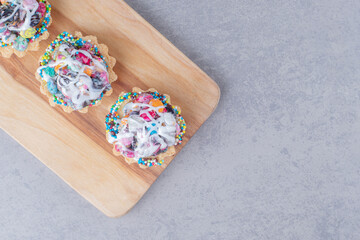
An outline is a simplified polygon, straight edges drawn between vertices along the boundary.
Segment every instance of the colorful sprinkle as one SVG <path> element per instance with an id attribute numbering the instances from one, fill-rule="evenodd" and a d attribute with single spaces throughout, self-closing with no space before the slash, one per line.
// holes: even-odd
<path id="1" fill-rule="evenodd" d="M 129 92 L 119 96 L 118 100 L 116 102 L 110 109 L 110 113 L 106 115 L 105 121 L 106 127 L 106 132 L 110 134 L 110 136 L 115 138 L 119 131 L 120 124 L 117 123 L 120 118 L 118 111 L 123 102 L 129 99 L 135 101 L 139 97 L 139 93 L 133 92 Z M 158 106 L 164 105 L 167 109 L 171 109 L 176 115 L 176 119 L 180 128 L 179 133 L 176 137 L 176 145 L 181 144 L 183 140 L 183 137 L 186 131 L 186 124 L 184 119 L 181 115 L 181 113 L 176 106 L 170 105 L 168 100 L 165 95 L 161 95 L 157 92 L 145 92 L 152 95 L 153 99 L 152 101 L 151 99 L 149 104 L 159 107 Z M 138 159 L 138 163 L 146 166 L 161 165 L 163 164 L 164 160 L 159 160 L 156 158 L 148 157 L 150 158 L 142 158 Z"/>
<path id="2" fill-rule="evenodd" d="M 52 55 L 56 48 L 63 43 L 69 43 L 78 49 L 82 48 L 87 42 L 81 38 L 73 36 L 66 31 L 57 36 L 57 37 L 48 47 L 42 57 L 41 56 L 40 66 L 44 66 L 48 64 L 51 59 L 52 61 Z M 102 60 L 106 66 L 106 69 L 108 69 L 108 66 L 105 60 L 105 57 L 101 55 L 97 46 L 90 44 L 93 46 L 89 50 L 93 52 L 95 56 Z M 44 72 L 50 76 L 55 75 L 55 71 L 58 71 L 61 66 L 57 65 L 55 69 L 47 68 L 42 69 L 39 73 L 42 79 Z M 53 100 L 56 104 L 61 105 L 67 106 L 67 103 L 62 99 L 53 95 Z M 102 93 L 99 98 L 92 101 L 88 106 L 94 106 L 103 99 L 104 93 Z M 91 76 L 91 69 L 85 71 L 87 75 Z"/>
<path id="3" fill-rule="evenodd" d="M 40 28 L 32 29 L 28 31 L 30 32 L 25 33 L 21 33 L 25 36 L 29 38 L 25 38 L 28 43 L 34 42 L 37 39 L 41 36 L 42 36 L 44 32 L 46 32 L 51 19 L 51 5 L 45 0 L 38 0 L 38 2 L 46 5 L 46 9 L 45 16 Z M 8 43 L 8 44 L 1 41 L 1 38 L 0 41 L 0 46 L 2 47 L 13 46 L 14 42 Z"/>

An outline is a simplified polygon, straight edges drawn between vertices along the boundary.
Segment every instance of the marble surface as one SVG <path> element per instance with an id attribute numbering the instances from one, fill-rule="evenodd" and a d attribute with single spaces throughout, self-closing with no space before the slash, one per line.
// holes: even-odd
<path id="1" fill-rule="evenodd" d="M 360 14 L 360 0 L 341 1 L 333 0 L 276 0 L 271 1 L 251 0 L 128 0 L 129 4 L 213 78 L 221 86 L 222 98 L 215 112 L 132 211 L 120 219 L 107 218 L 76 193 L 47 168 L 2 131 L 0 132 L 0 239 L 97 239 L 248 239 L 360 239 Z"/>

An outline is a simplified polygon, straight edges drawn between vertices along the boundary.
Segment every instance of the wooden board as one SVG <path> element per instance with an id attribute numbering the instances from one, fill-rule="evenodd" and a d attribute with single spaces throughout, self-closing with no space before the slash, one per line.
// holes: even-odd
<path id="1" fill-rule="evenodd" d="M 182 145 L 177 148 L 177 153 L 183 147 L 215 109 L 219 100 L 220 92 L 216 83 L 211 79 L 123 1 L 115 0 L 97 1 L 99 0 L 51 0 L 53 8 L 52 13 L 53 23 L 49 30 L 51 34 L 49 40 L 41 42 L 40 51 L 31 53 L 21 59 L 14 56 L 9 59 L 0 58 L 0 126 L 80 194 L 106 215 L 112 217 L 117 217 L 126 213 L 136 204 L 165 168 L 159 166 L 143 169 L 136 165 L 129 165 L 120 158 L 112 155 L 112 145 L 106 141 L 104 119 L 110 107 L 116 100 L 120 92 L 129 91 L 135 86 L 145 89 L 154 86 L 159 92 L 170 94 L 173 104 L 181 106 L 183 115 L 188 125 L 187 132 Z M 113 96 L 105 98 L 100 106 L 91 108 L 87 114 L 75 113 L 68 114 L 63 112 L 61 108 L 51 108 L 45 96 L 39 93 L 39 82 L 35 79 L 34 74 L 38 66 L 38 60 L 50 42 L 62 31 L 74 32 L 79 30 L 85 35 L 94 35 L 98 37 L 99 42 L 108 45 L 110 54 L 117 59 L 115 70 L 120 79 L 113 85 L 114 91 Z M 164 163 L 169 164 L 172 159 L 167 159 Z"/>

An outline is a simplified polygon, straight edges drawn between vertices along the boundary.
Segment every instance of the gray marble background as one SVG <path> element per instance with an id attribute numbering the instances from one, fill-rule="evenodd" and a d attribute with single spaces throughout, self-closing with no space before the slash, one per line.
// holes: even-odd
<path id="1" fill-rule="evenodd" d="M 4 133 L 0 131 L 0 239 L 90 239 L 98 240 L 121 239 L 354 239 L 360 239 L 360 10 L 360 0 L 272 0 L 131 0 L 127 2 L 214 79 L 222 89 L 222 98 L 216 111 L 131 212 L 119 220 L 107 218 L 76 193 L 40 162 Z"/>

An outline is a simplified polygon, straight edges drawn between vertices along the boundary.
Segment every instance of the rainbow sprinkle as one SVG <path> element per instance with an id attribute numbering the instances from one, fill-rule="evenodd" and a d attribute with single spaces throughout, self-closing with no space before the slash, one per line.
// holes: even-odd
<path id="1" fill-rule="evenodd" d="M 110 133 L 111 137 L 115 137 L 119 132 L 119 123 L 116 123 L 120 117 L 118 111 L 121 105 L 124 101 L 129 99 L 134 100 L 137 98 L 140 93 L 133 92 L 129 92 L 122 95 L 120 95 L 118 99 L 114 105 L 110 108 L 110 113 L 106 115 L 105 123 L 106 125 L 106 133 Z M 176 114 L 176 118 L 180 127 L 181 131 L 176 137 L 177 140 L 175 145 L 182 144 L 184 135 L 186 131 L 186 124 L 184 119 L 181 115 L 181 111 L 177 107 L 170 104 L 166 96 L 162 95 L 157 92 L 145 92 L 151 94 L 154 99 L 159 99 L 163 103 L 166 108 L 171 108 L 174 113 Z M 137 163 L 150 167 L 154 165 L 162 165 L 165 160 L 157 160 L 157 158 L 140 158 Z"/>
<path id="2" fill-rule="evenodd" d="M 81 38 L 75 37 L 68 33 L 68 32 L 65 31 L 62 33 L 49 45 L 44 54 L 41 58 L 40 66 L 43 66 L 48 64 L 48 63 L 51 59 L 52 52 L 62 43 L 69 43 L 77 48 L 81 48 L 87 41 L 86 41 Z M 101 55 L 97 46 L 92 44 L 92 48 L 89 50 L 94 51 L 95 55 L 99 57 L 103 60 L 106 65 L 107 69 L 109 67 L 106 63 L 104 56 Z"/>
<path id="3" fill-rule="evenodd" d="M 44 66 L 48 64 L 51 59 L 52 54 L 55 50 L 56 48 L 60 46 L 61 43 L 69 43 L 77 48 L 81 48 L 87 41 L 86 41 L 81 38 L 72 36 L 72 35 L 65 31 L 64 32 L 57 36 L 57 38 L 49 45 L 44 54 L 41 58 L 40 66 Z M 92 45 L 92 46 L 89 50 L 94 52 L 96 56 L 100 57 L 104 62 L 107 68 L 108 70 L 108 66 L 105 60 L 104 56 L 101 55 L 97 46 L 96 45 Z M 68 105 L 63 99 L 62 99 L 54 95 L 53 96 L 53 102 L 59 105 L 69 106 Z M 87 105 L 90 107 L 95 105 L 103 99 L 104 93 L 102 93 L 99 98 L 91 102 L 91 104 Z M 40 73 L 41 78 L 43 78 L 43 69 Z"/>
<path id="4" fill-rule="evenodd" d="M 46 4 L 46 11 L 44 20 L 41 27 L 40 28 L 36 28 L 36 33 L 33 37 L 26 39 L 29 43 L 33 42 L 40 37 L 43 33 L 47 31 L 48 26 L 50 22 L 51 17 L 51 5 L 45 0 L 39 0 L 37 1 Z M 3 47 L 12 46 L 13 44 L 14 43 L 7 44 L 3 42 L 0 39 L 0 46 Z"/>

